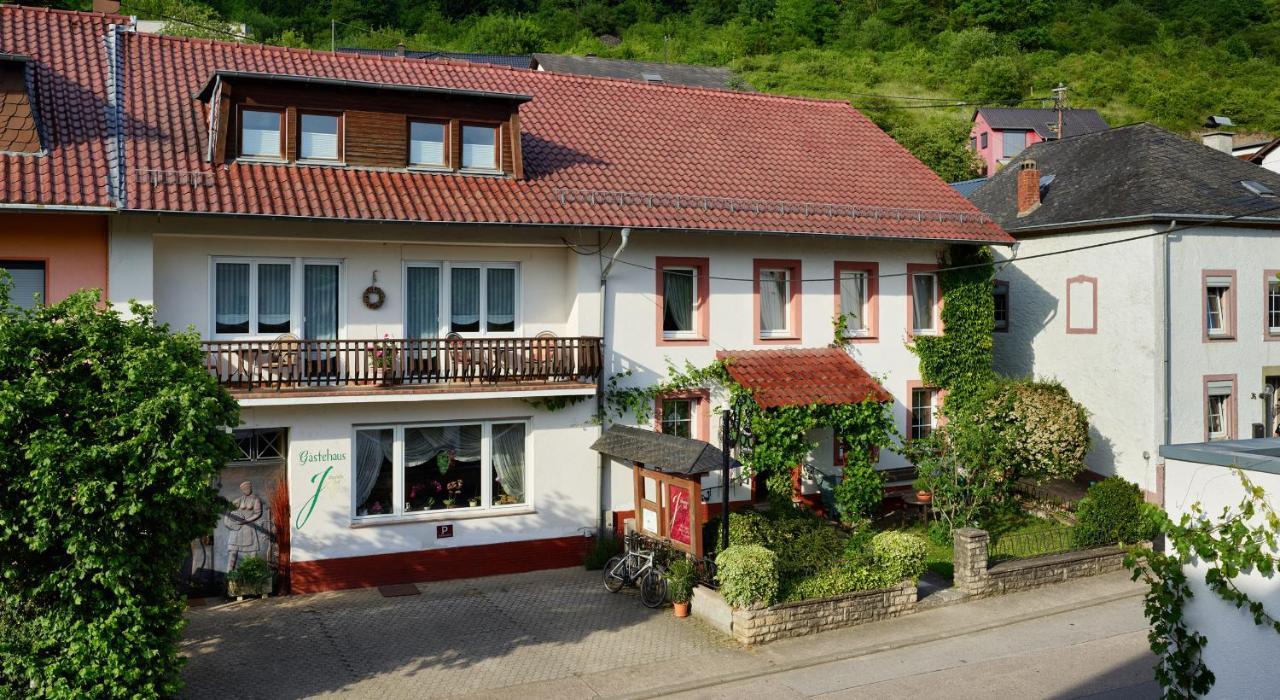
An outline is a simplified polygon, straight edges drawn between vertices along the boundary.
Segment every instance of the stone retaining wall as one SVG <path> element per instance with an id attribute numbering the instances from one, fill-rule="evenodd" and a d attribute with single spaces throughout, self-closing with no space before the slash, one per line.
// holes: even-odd
<path id="1" fill-rule="evenodd" d="M 731 630 L 734 637 L 743 644 L 752 645 L 875 621 L 913 612 L 917 598 L 917 588 L 912 581 L 904 581 L 896 587 L 857 592 L 833 597 L 780 604 L 761 609 L 733 610 Z"/>
<path id="2" fill-rule="evenodd" d="M 1121 548 L 1113 546 L 1013 560 L 990 565 L 988 555 L 989 535 L 986 531 L 964 527 L 954 532 L 954 582 L 956 589 L 968 596 L 978 597 L 1003 594 L 1080 577 L 1091 576 L 1121 570 L 1125 553 Z"/>

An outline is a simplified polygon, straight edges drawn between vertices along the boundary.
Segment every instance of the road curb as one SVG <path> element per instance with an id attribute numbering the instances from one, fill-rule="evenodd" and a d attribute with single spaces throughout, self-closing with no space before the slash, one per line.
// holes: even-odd
<path id="1" fill-rule="evenodd" d="M 699 690 L 730 683 L 738 682 L 860 657 L 939 641 L 958 636 L 976 633 L 1089 608 L 1131 598 L 1144 596 L 1144 591 L 1127 591 L 1075 603 L 1067 604 L 975 625 L 907 637 L 892 642 L 855 647 L 839 652 L 782 663 L 767 662 L 767 666 L 755 671 L 727 673 L 687 682 L 648 689 L 642 693 L 627 694 L 614 696 L 624 700 L 636 700 L 659 697 Z"/>

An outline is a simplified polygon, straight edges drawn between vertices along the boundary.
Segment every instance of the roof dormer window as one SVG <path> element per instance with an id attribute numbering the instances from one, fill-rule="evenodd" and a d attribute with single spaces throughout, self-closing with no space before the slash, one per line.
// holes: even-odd
<path id="1" fill-rule="evenodd" d="M 249 158 L 284 159 L 282 132 L 283 112 L 279 110 L 251 109 L 241 110 L 240 149 L 240 156 Z"/>
<path id="2" fill-rule="evenodd" d="M 477 125 L 462 125 L 462 152 L 461 167 L 465 170 L 473 170 L 494 171 L 499 169 L 498 158 L 498 128 L 493 126 Z"/>
<path id="3" fill-rule="evenodd" d="M 33 154 L 41 152 L 42 148 L 37 125 L 35 110 L 36 101 L 31 93 L 27 69 L 30 58 L 22 56 L 0 52 L 0 153 L 20 153 Z"/>
<path id="4" fill-rule="evenodd" d="M 298 158 L 304 160 L 340 161 L 341 147 L 341 120 L 339 116 L 332 114 L 302 113 L 300 117 L 300 138 Z"/>
<path id="5" fill-rule="evenodd" d="M 428 121 L 410 121 L 409 163 L 411 166 L 418 167 L 444 168 L 448 167 L 446 155 L 446 124 L 442 122 Z"/>

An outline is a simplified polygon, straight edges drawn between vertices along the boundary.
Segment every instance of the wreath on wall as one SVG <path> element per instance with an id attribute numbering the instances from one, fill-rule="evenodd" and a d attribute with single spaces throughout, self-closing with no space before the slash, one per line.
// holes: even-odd
<path id="1" fill-rule="evenodd" d="M 381 288 L 375 285 L 371 285 L 365 289 L 362 295 L 362 301 L 365 306 L 371 310 L 375 310 L 383 306 L 386 300 L 386 294 Z"/>

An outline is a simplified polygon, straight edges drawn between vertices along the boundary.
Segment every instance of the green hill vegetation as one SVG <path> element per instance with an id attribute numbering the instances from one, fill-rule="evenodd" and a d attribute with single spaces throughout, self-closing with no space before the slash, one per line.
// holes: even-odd
<path id="1" fill-rule="evenodd" d="M 1210 113 L 1230 116 L 1242 132 L 1280 133 L 1280 0 L 699 0 L 461 0 L 315 1 L 295 0 L 125 0 L 124 11 L 148 18 L 177 18 L 194 24 L 170 22 L 174 32 L 220 36 L 219 22 L 245 23 L 258 41 L 323 49 L 346 46 L 505 53 L 556 52 L 729 66 L 758 91 L 850 100 L 948 181 L 971 176 L 973 163 L 964 149 L 975 104 L 1048 105 L 1049 90 L 1060 82 L 1068 85 L 1067 105 L 1096 108 L 1114 125 L 1146 120 L 1181 133 L 1193 131 Z"/>

